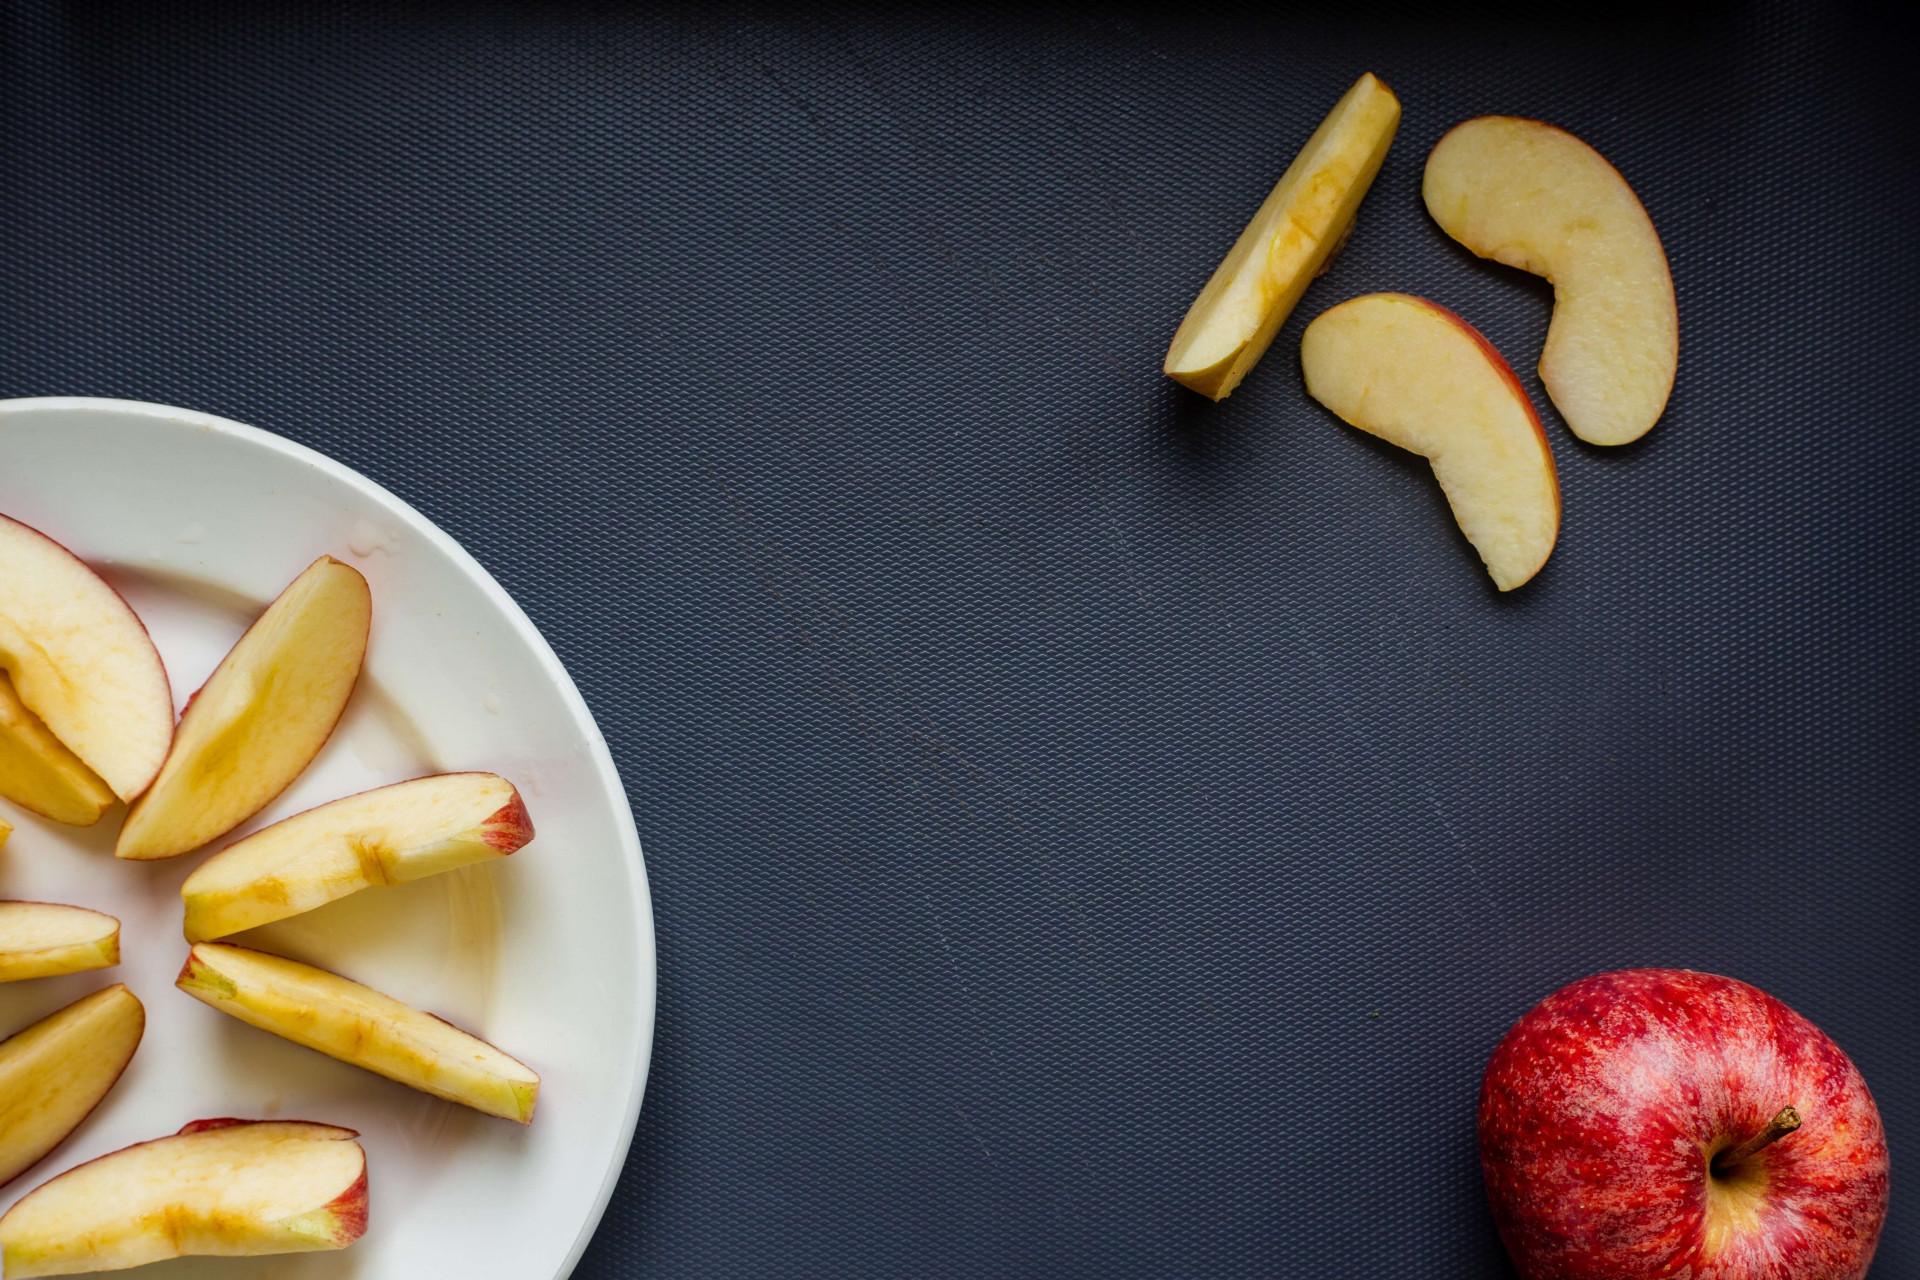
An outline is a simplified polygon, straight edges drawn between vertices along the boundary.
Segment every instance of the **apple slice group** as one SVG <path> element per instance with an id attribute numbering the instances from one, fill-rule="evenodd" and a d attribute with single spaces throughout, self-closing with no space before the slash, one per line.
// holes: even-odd
<path id="1" fill-rule="evenodd" d="M 352 1130 L 302 1121 L 209 1120 L 189 1124 L 176 1135 L 128 1147 L 72 1169 L 35 1189 L 0 1217 L 0 1262 L 7 1280 L 127 1268 L 183 1256 L 246 1256 L 342 1249 L 365 1234 L 369 1193 L 365 1154 Z"/>
<path id="2" fill-rule="evenodd" d="M 409 1086 L 495 1116 L 529 1123 L 534 1110 L 541 1079 L 529 1067 L 450 1024 L 358 983 L 310 965 L 229 944 L 198 943 L 176 981 L 181 990 L 249 1024 Z"/>
<path id="3" fill-rule="evenodd" d="M 469 772 L 426 777 L 357 794 L 298 814 L 237 842 L 208 859 L 184 882 L 185 932 L 189 942 L 217 938 L 307 911 L 365 888 L 407 882 L 514 852 L 533 838 L 533 826 L 513 784 L 491 773 Z"/>
<path id="4" fill-rule="evenodd" d="M 329 738 L 357 682 L 368 641 L 372 605 L 366 581 L 355 569 L 324 555 L 292 582 L 247 631 L 185 709 L 171 751 L 150 790 L 131 807 L 115 852 L 126 859 L 159 859 L 188 852 L 231 830 L 274 799 L 300 774 Z"/>
<path id="5" fill-rule="evenodd" d="M 0 1042 L 0 1187 L 5 1185 L 49 1153 L 86 1119 L 114 1085 L 133 1056 L 145 1031 L 144 1007 L 124 985 L 115 985 L 85 997 Z"/>
<path id="6" fill-rule="evenodd" d="M 25 901 L 0 901 L 0 983 L 93 970 L 118 965 L 120 958 L 120 922 L 112 916 L 77 906 Z"/>
<path id="7" fill-rule="evenodd" d="M 1477 255 L 1548 278 L 1555 288 L 1555 307 L 1538 371 L 1549 395 L 1576 435 L 1589 443 L 1614 446 L 1639 438 L 1658 421 L 1671 391 L 1677 370 L 1678 320 L 1671 274 L 1660 239 L 1637 196 L 1616 169 L 1593 148 L 1563 130 L 1536 120 L 1490 115 L 1467 121 L 1447 133 L 1430 153 L 1423 181 L 1424 203 L 1442 229 Z"/>

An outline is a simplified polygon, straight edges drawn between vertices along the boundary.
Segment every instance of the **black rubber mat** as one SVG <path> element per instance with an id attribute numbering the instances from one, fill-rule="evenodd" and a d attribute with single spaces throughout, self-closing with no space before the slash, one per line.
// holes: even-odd
<path id="1" fill-rule="evenodd" d="M 1031 5 L 939 14 L 798 7 L 242 3 L 7 6 L 0 80 L 0 393 L 121 395 L 219 412 L 319 447 L 414 501 L 486 563 L 554 641 L 608 732 L 640 822 L 660 925 L 660 1021 L 652 1082 L 627 1172 L 580 1277 L 1481 1277 L 1506 1273 L 1477 1174 L 1472 1118 L 1481 1064 L 1511 1020 L 1557 984 L 1613 966 L 1684 965 L 1747 978 L 1821 1023 L 1856 1058 L 1883 1105 L 1897 1169 L 1876 1280 L 1920 1276 L 1920 1226 L 1901 1171 L 1920 1144 L 1920 786 L 1916 113 L 1907 46 L 1867 10 L 1774 7 L 1372 21 L 1185 7 L 1120 14 Z M 1417 193 L 1424 153 L 1449 125 L 1487 111 L 1542 116 L 1585 136 L 1635 183 L 1670 251 L 1682 317 L 1682 372 L 1665 420 L 1638 446 L 1596 451 L 1571 439 L 1531 375 L 1551 305 L 1541 282 L 1470 258 L 1429 223 Z M 1562 541 L 1539 580 L 1502 598 L 1454 528 L 1424 464 L 1340 425 L 1303 394 L 1297 337 L 1319 309 L 1382 288 L 1429 295 L 1473 320 L 1522 372 L 1548 424 L 1565 496 Z M 1404 125 L 1349 246 L 1239 392 L 1216 409 L 1158 374 L 1170 333 L 1228 243 L 1330 103 L 1369 68 L 1403 98 Z"/>

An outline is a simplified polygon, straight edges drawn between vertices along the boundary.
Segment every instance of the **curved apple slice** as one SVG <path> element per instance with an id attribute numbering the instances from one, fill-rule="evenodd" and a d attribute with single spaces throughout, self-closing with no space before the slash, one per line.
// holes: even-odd
<path id="1" fill-rule="evenodd" d="M 93 970 L 118 965 L 120 922 L 112 916 L 81 907 L 30 901 L 0 901 L 0 983 Z"/>
<path id="2" fill-rule="evenodd" d="M 1372 294 L 1343 303 L 1317 316 L 1302 336 L 1302 362 L 1309 394 L 1349 424 L 1428 458 L 1459 525 L 1502 592 L 1524 584 L 1543 566 L 1557 538 L 1561 500 L 1550 448 L 1531 403 L 1511 368 L 1474 328 L 1452 312 L 1427 300 L 1399 294 Z"/>
<path id="3" fill-rule="evenodd" d="M 118 857 L 143 861 L 186 853 L 229 831 L 268 804 L 299 776 L 330 736 L 357 682 L 368 641 L 372 605 L 366 581 L 355 569 L 324 555 L 290 584 L 245 633 L 188 706 L 180 722 L 174 745 L 151 789 L 130 810 L 115 851 Z"/>
<path id="4" fill-rule="evenodd" d="M 1445 135 L 1429 155 L 1423 182 L 1424 203 L 1442 229 L 1477 255 L 1548 278 L 1555 287 L 1555 308 L 1538 370 L 1549 395 L 1577 437 L 1596 445 L 1619 445 L 1641 437 L 1660 418 L 1671 391 L 1677 370 L 1678 320 L 1671 275 L 1661 241 L 1638 198 L 1618 171 L 1593 148 L 1561 129 L 1535 120 L 1490 115 L 1464 122 Z"/>
<path id="5" fill-rule="evenodd" d="M 0 1187 L 45 1157 L 87 1118 L 119 1079 L 142 1039 L 146 1019 L 142 1005 L 124 985 L 117 984 L 85 997 L 0 1042 Z"/>
<path id="6" fill-rule="evenodd" d="M 183 1256 L 245 1256 L 342 1249 L 357 1240 L 367 1229 L 368 1189 L 365 1154 L 352 1130 L 305 1121 L 195 1121 L 173 1136 L 133 1145 L 79 1166 L 39 1186 L 0 1218 L 0 1258 L 7 1279 L 121 1269 Z"/>
<path id="7" fill-rule="evenodd" d="M 19 699 L 8 676 L 0 669 L 0 794 L 40 815 L 68 825 L 91 826 L 116 802 L 115 794 L 88 766 L 61 743 Z"/>
<path id="8" fill-rule="evenodd" d="M 297 814 L 239 841 L 207 859 L 182 885 L 188 941 L 216 938 L 301 913 L 368 887 L 403 883 L 512 853 L 532 839 L 534 832 L 524 804 L 513 784 L 491 773 L 472 772 L 431 776 L 368 791 Z"/>
<path id="9" fill-rule="evenodd" d="M 162 662 L 143 624 L 119 594 L 70 551 L 31 527 L 0 515 L 0 666 L 10 677 L 20 702 L 124 801 L 146 791 L 166 758 L 173 731 L 172 694 Z"/>

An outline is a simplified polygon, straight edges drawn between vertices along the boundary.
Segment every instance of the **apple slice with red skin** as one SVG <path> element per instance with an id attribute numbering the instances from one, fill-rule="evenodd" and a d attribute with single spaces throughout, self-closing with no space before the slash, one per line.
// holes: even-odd
<path id="1" fill-rule="evenodd" d="M 1308 392 L 1348 424 L 1428 458 L 1462 532 L 1479 553 L 1499 590 L 1508 591 L 1529 581 L 1545 563 L 1556 541 L 1562 509 L 1551 449 L 1526 392 L 1500 354 L 1465 320 L 1430 300 L 1399 294 L 1371 294 L 1352 299 L 1318 315 L 1303 334 L 1301 358 Z"/>
<path id="2" fill-rule="evenodd" d="M 1497 1228 L 1525 1280 L 1859 1280 L 1872 1260 L 1888 1204 L 1888 1160 L 1885 1134 L 1874 1102 L 1855 1064 L 1813 1024 L 1767 993 L 1733 979 L 1688 971 L 1648 969 L 1597 974 L 1554 992 L 1520 1019 L 1496 1048 L 1483 1079 L 1478 1121 L 1482 1166 Z"/>
<path id="3" fill-rule="evenodd" d="M 0 669 L 0 794 L 44 817 L 68 825 L 91 826 L 117 801 L 112 789 L 67 747 L 20 700 L 6 672 Z"/>
<path id="4" fill-rule="evenodd" d="M 328 740 L 357 683 L 367 645 L 372 605 L 366 581 L 355 569 L 324 555 L 293 581 L 246 632 L 191 701 L 181 719 L 171 752 L 150 790 L 131 807 L 116 847 L 118 857 L 143 860 L 170 857 L 194 850 L 253 816 L 293 782 Z"/>
<path id="5" fill-rule="evenodd" d="M 120 922 L 112 916 L 81 907 L 51 903 L 0 900 L 0 983 L 94 970 L 120 963 Z"/>
<path id="6" fill-rule="evenodd" d="M 87 1118 L 115 1084 L 134 1055 L 145 1031 L 144 1007 L 124 985 L 117 984 L 85 997 L 0 1042 L 0 1186 L 4 1186 L 47 1155 Z"/>
<path id="7" fill-rule="evenodd" d="M 194 1121 L 176 1135 L 130 1146 L 74 1168 L 33 1190 L 0 1218 L 0 1252 L 6 1280 L 127 1268 L 184 1256 L 249 1256 L 342 1249 L 364 1235 L 369 1212 L 366 1158 L 353 1130 L 303 1121 Z"/>
<path id="8" fill-rule="evenodd" d="M 301 913 L 369 887 L 403 883 L 512 853 L 534 838 L 533 827 L 517 790 L 509 781 L 490 773 L 472 772 L 425 777 L 364 792 L 300 813 L 232 844 L 204 862 L 183 884 L 186 938 L 191 942 L 216 938 Z"/>

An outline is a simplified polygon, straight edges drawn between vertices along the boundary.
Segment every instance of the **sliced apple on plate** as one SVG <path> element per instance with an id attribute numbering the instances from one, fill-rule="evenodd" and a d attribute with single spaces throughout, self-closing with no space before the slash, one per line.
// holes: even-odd
<path id="1" fill-rule="evenodd" d="M 45 1157 L 87 1118 L 118 1080 L 142 1040 L 145 1024 L 144 1008 L 125 986 L 117 984 L 79 1000 L 0 1042 L 0 1187 Z"/>
<path id="2" fill-rule="evenodd" d="M 328 740 L 358 680 L 368 640 L 372 605 L 366 581 L 355 569 L 324 555 L 290 584 L 245 633 L 186 708 L 166 761 L 151 789 L 132 806 L 116 847 L 118 857 L 143 860 L 171 857 L 196 849 L 253 816 L 293 782 Z"/>
<path id="3" fill-rule="evenodd" d="M 206 860 L 183 884 L 186 938 L 191 942 L 217 938 L 305 912 L 368 887 L 405 883 L 515 852 L 533 838 L 533 828 L 522 800 L 511 782 L 490 773 L 472 772 L 431 776 L 368 791 L 297 814 L 233 844 Z"/>
<path id="4" fill-rule="evenodd" d="M 25 708 L 44 732 L 17 737 L 5 712 L 0 717 L 0 793 L 40 812 L 34 793 L 15 794 L 10 756 L 33 751 L 47 734 L 63 748 L 62 770 L 73 756 L 118 798 L 130 801 L 148 788 L 166 758 L 173 732 L 173 700 L 164 667 L 143 624 L 119 594 L 73 553 L 31 527 L 0 515 L 0 672 L 12 685 L 8 702 Z"/>
<path id="5" fill-rule="evenodd" d="M 1228 395 L 1260 359 L 1306 289 L 1345 243 L 1361 202 L 1384 161 L 1400 121 L 1400 104 L 1392 92 L 1371 73 L 1363 75 L 1342 97 L 1290 165 L 1195 300 L 1172 341 L 1163 367 L 1167 376 L 1217 401 Z"/>
<path id="6" fill-rule="evenodd" d="M 120 958 L 120 921 L 109 915 L 77 906 L 27 901 L 0 901 L 0 983 L 93 970 L 118 965 Z"/>
<path id="7" fill-rule="evenodd" d="M 438 1018 L 339 975 L 303 963 L 228 944 L 202 942 L 194 945 L 176 985 L 205 1003 L 254 1026 L 414 1088 L 492 1115 L 527 1123 L 532 1119 L 540 1082 L 537 1073 L 492 1046 Z"/>
<path id="8" fill-rule="evenodd" d="M 25 808 L 59 823 L 90 827 L 116 802 L 114 791 L 75 755 L 20 700 L 9 677 L 0 669 L 0 793 Z"/>
<path id="9" fill-rule="evenodd" d="M 122 1269 L 184 1256 L 249 1256 L 342 1249 L 364 1235 L 369 1211 L 366 1158 L 353 1130 L 303 1121 L 209 1120 L 189 1124 L 176 1135 L 130 1146 L 77 1167 L 37 1187 L 0 1218 L 0 1260 L 6 1280 Z"/>
<path id="10" fill-rule="evenodd" d="M 1466 321 L 1440 305 L 1406 294 L 1371 294 L 1347 301 L 1317 316 L 1302 336 L 1302 362 L 1308 393 L 1347 423 L 1427 458 L 1458 523 L 1502 592 L 1522 585 L 1539 571 L 1555 545 L 1560 519 L 1560 496 L 1550 446 L 1525 390 L 1499 353 Z"/>
<path id="11" fill-rule="evenodd" d="M 1679 324 L 1671 275 L 1659 236 L 1638 197 L 1617 170 L 1595 149 L 1563 130 L 1536 120 L 1490 115 L 1464 122 L 1445 135 L 1429 155 L 1423 181 L 1424 203 L 1441 228 L 1475 254 L 1545 277 L 1554 285 L 1555 306 L 1538 371 L 1550 397 L 1576 435 L 1594 445 L 1619 445 L 1643 436 L 1661 416 L 1676 378 Z"/>

